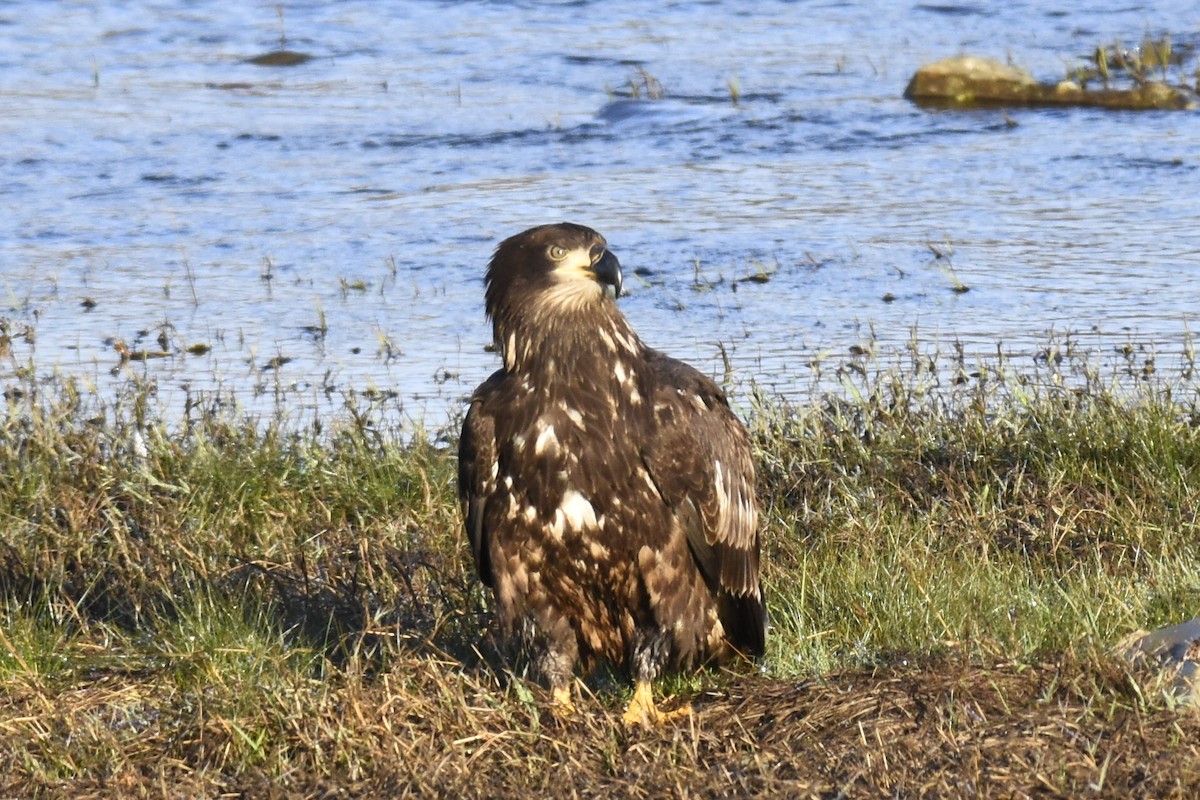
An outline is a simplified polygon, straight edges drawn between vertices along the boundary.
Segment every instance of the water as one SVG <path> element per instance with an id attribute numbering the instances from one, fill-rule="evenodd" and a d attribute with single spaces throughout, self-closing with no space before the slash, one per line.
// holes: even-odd
<path id="1" fill-rule="evenodd" d="M 1200 128 L 1194 113 L 1115 113 L 1089 109 L 927 112 L 900 98 L 917 66 L 961 51 L 1011 59 L 1054 80 L 1098 44 L 1169 31 L 1178 48 L 1196 41 L 1200 19 L 1193 2 L 1047 7 L 1043 4 L 739 3 L 674 4 L 649 12 L 643 3 L 283 3 L 238 4 L 166 1 L 156 3 L 0 2 L 0 315 L 14 339 L 0 383 L 32 359 L 39 373 L 72 375 L 102 387 L 139 378 L 156 383 L 165 413 L 180 413 L 183 392 L 223 389 L 249 409 L 280 396 L 319 413 L 353 392 L 395 392 L 411 417 L 437 423 L 458 412 L 463 397 L 496 366 L 482 309 L 481 272 L 497 241 L 530 225 L 568 218 L 604 232 L 628 272 L 624 309 L 647 342 L 723 376 L 723 348 L 739 383 L 755 381 L 786 394 L 811 392 L 815 362 L 827 369 L 850 359 L 853 346 L 900 354 L 914 336 L 932 350 L 960 343 L 970 360 L 1004 350 L 1018 360 L 1035 356 L 1051 334 L 1069 334 L 1104 360 L 1129 343 L 1166 368 L 1182 354 L 1200 306 Z M 244 60 L 281 46 L 316 56 L 291 69 L 254 66 Z M 663 100 L 631 102 L 624 94 L 645 73 L 665 87 Z M 170 356 L 122 365 L 114 346 L 170 352 Z"/>

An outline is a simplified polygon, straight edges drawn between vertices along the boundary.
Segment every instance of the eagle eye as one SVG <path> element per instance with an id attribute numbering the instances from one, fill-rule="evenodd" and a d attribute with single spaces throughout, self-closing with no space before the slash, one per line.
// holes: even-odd
<path id="1" fill-rule="evenodd" d="M 550 258 L 555 261 L 561 261 L 566 257 L 568 252 L 566 248 L 558 245 L 550 245 L 547 252 Z"/>

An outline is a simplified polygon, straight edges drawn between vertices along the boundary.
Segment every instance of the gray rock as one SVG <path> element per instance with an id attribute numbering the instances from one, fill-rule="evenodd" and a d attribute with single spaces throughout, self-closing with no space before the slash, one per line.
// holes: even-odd
<path id="1" fill-rule="evenodd" d="M 1192 705 L 1200 705 L 1200 617 L 1189 621 L 1150 632 L 1139 631 L 1126 638 L 1118 649 L 1141 671 L 1149 671 L 1164 682 L 1164 686 L 1180 701 Z"/>

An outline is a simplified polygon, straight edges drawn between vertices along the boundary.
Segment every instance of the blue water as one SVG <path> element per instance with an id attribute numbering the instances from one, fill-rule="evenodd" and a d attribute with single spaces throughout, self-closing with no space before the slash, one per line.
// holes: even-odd
<path id="1" fill-rule="evenodd" d="M 214 2 L 48 3 L 0 2 L 0 318 L 12 339 L 12 355 L 0 360 L 0 384 L 31 362 L 40 375 L 72 375 L 101 388 L 135 379 L 154 382 L 165 414 L 181 413 L 184 392 L 221 390 L 249 409 L 281 398 L 304 409 L 336 408 L 350 392 L 395 392 L 411 418 L 437 423 L 458 412 L 463 397 L 496 366 L 482 309 L 481 273 L 497 241 L 531 225 L 568 218 L 604 232 L 628 272 L 624 308 L 645 340 L 722 377 L 726 352 L 736 381 L 804 397 L 858 347 L 900 355 L 915 337 L 926 348 L 1032 360 L 1050 337 L 1066 335 L 1107 363 L 1127 344 L 1156 359 L 1163 377 L 1179 362 L 1200 309 L 1200 117 L 1190 112 L 1117 113 L 1095 110 L 926 111 L 900 97 L 918 65 L 962 52 L 1012 59 L 1045 80 L 1057 79 L 1100 44 L 1168 31 L 1179 49 L 1198 40 L 1200 13 L 1191 2 L 1128 5 L 812 3 L 707 4 L 434 2 L 282 3 L 244 5 Z M 315 56 L 297 67 L 260 67 L 245 60 L 282 45 Z M 171 354 L 122 366 L 115 345 Z M 665 98 L 632 100 L 646 74 L 663 86 Z"/>

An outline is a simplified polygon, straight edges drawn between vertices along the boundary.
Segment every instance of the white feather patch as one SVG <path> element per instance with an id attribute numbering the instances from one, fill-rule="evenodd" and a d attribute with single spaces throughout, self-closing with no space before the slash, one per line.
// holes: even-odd
<path id="1" fill-rule="evenodd" d="M 720 516 L 723 520 L 727 513 L 729 502 L 729 498 L 722 465 L 719 460 L 714 460 L 714 482 L 717 495 Z"/>
<path id="2" fill-rule="evenodd" d="M 510 332 L 504 346 L 503 358 L 505 363 L 506 368 L 510 371 L 514 369 L 516 356 L 516 340 L 515 333 Z"/>
<path id="3" fill-rule="evenodd" d="M 543 430 L 539 433 L 534 446 L 535 455 L 542 455 L 548 446 L 557 449 L 558 443 L 553 425 L 546 425 Z"/>
<path id="4" fill-rule="evenodd" d="M 634 343 L 634 338 L 628 335 L 623 331 L 617 331 L 617 336 L 623 348 L 628 352 L 632 354 L 637 352 Z"/>
<path id="5" fill-rule="evenodd" d="M 609 351 L 616 351 L 616 344 L 605 328 L 601 327 L 596 332 Z"/>
<path id="6" fill-rule="evenodd" d="M 564 495 L 560 508 L 563 513 L 566 522 L 572 530 L 581 531 L 586 528 L 596 528 L 597 522 L 594 508 L 584 495 L 574 490 L 568 490 Z"/>
<path id="7" fill-rule="evenodd" d="M 639 471 L 647 485 L 653 493 L 655 497 L 657 497 L 662 500 L 661 494 L 657 486 L 648 471 L 644 468 L 640 468 Z"/>

